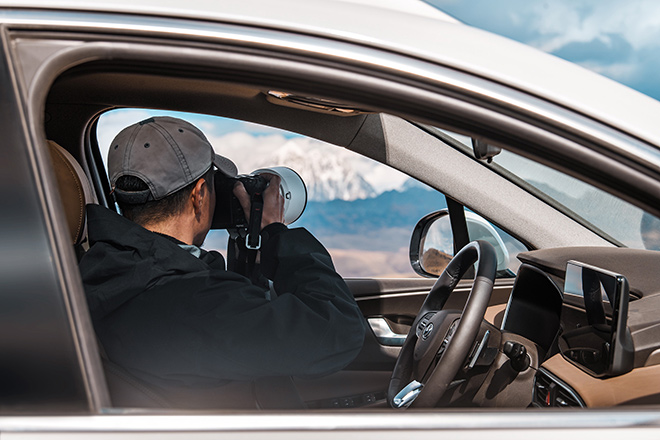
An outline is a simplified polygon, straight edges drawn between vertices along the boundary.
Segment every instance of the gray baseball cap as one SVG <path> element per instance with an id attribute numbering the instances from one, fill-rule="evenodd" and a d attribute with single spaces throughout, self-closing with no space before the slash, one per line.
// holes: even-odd
<path id="1" fill-rule="evenodd" d="M 108 169 L 110 181 L 118 200 L 134 204 L 140 204 L 152 200 L 159 200 L 177 191 L 194 182 L 205 174 L 213 165 L 226 176 L 233 177 L 237 176 L 237 168 L 232 161 L 215 153 L 211 145 L 203 133 L 195 126 L 181 119 L 170 117 L 152 117 L 125 128 L 113 140 L 108 153 Z M 125 191 L 115 188 L 117 180 L 123 176 L 135 176 L 144 181 L 150 189 L 143 191 Z"/>

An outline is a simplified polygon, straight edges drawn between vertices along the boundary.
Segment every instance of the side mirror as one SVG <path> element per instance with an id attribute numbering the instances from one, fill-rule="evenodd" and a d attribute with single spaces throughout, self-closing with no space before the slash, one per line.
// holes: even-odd
<path id="1" fill-rule="evenodd" d="M 448 210 L 440 210 L 423 217 L 416 225 L 411 238 L 410 249 L 410 262 L 416 273 L 428 277 L 436 277 L 440 275 L 454 254 L 453 237 Z M 504 271 L 508 269 L 510 256 L 506 246 L 499 233 L 487 220 L 475 213 L 466 210 L 465 214 L 469 237 L 470 241 L 477 240 L 485 240 L 492 244 L 496 249 L 498 261 L 497 271 Z"/>

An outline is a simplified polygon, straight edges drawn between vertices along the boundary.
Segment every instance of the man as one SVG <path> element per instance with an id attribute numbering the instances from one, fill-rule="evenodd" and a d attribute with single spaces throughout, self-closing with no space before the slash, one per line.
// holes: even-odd
<path id="1" fill-rule="evenodd" d="M 211 394 L 217 400 L 226 400 L 221 392 L 229 381 L 250 381 L 261 377 L 325 375 L 340 370 L 353 360 L 361 348 L 365 330 L 364 319 L 344 281 L 335 271 L 330 257 L 322 245 L 304 229 L 289 229 L 282 223 L 283 205 L 278 176 L 267 176 L 269 185 L 263 194 L 264 204 L 261 226 L 260 270 L 273 284 L 277 296 L 271 300 L 263 288 L 253 285 L 247 278 L 225 270 L 225 261 L 218 252 L 207 252 L 200 248 L 209 230 L 215 207 L 214 168 L 227 177 L 236 176 L 236 167 L 231 161 L 216 154 L 202 132 L 185 121 L 167 117 L 155 117 L 130 126 L 120 132 L 110 146 L 108 157 L 109 178 L 123 217 L 103 207 L 90 205 L 88 209 L 89 251 L 81 258 L 80 267 L 95 330 L 109 358 L 143 381 L 160 388 L 171 396 Z M 248 216 L 250 200 L 241 183 L 233 190 Z M 212 398 L 201 405 L 215 406 Z"/>

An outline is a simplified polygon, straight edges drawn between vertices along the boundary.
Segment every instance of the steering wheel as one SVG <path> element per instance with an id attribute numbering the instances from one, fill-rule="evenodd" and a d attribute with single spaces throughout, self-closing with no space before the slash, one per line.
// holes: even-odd
<path id="1" fill-rule="evenodd" d="M 458 252 L 447 266 L 430 291 L 413 323 L 398 357 L 388 388 L 388 400 L 391 406 L 397 408 L 414 407 L 435 407 L 461 368 L 466 364 L 466 360 L 479 332 L 492 293 L 497 264 L 496 250 L 489 242 L 478 240 L 470 243 Z M 478 267 L 472 288 L 463 311 L 459 313 L 441 310 L 463 275 L 477 261 Z"/>

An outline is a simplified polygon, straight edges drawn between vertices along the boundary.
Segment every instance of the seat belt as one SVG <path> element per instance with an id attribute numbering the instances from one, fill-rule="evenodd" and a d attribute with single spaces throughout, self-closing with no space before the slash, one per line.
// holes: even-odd
<path id="1" fill-rule="evenodd" d="M 455 255 L 470 242 L 469 233 L 467 225 L 464 206 L 458 202 L 448 197 L 446 197 L 447 206 L 449 214 L 453 237 L 454 237 L 454 255 Z M 475 275 L 475 268 L 473 264 L 465 273 L 464 278 L 473 279 Z"/>
<path id="2" fill-rule="evenodd" d="M 454 255 L 470 242 L 465 215 L 465 209 L 463 205 L 448 197 L 446 199 L 454 241 Z"/>
<path id="3" fill-rule="evenodd" d="M 260 233 L 264 202 L 263 197 L 261 192 L 256 192 L 251 195 L 250 219 L 247 228 L 241 230 L 237 229 L 229 230 L 229 236 L 227 256 L 227 269 L 248 277 L 254 284 L 268 288 L 268 282 L 258 269 L 257 257 L 261 246 L 261 235 Z"/>

